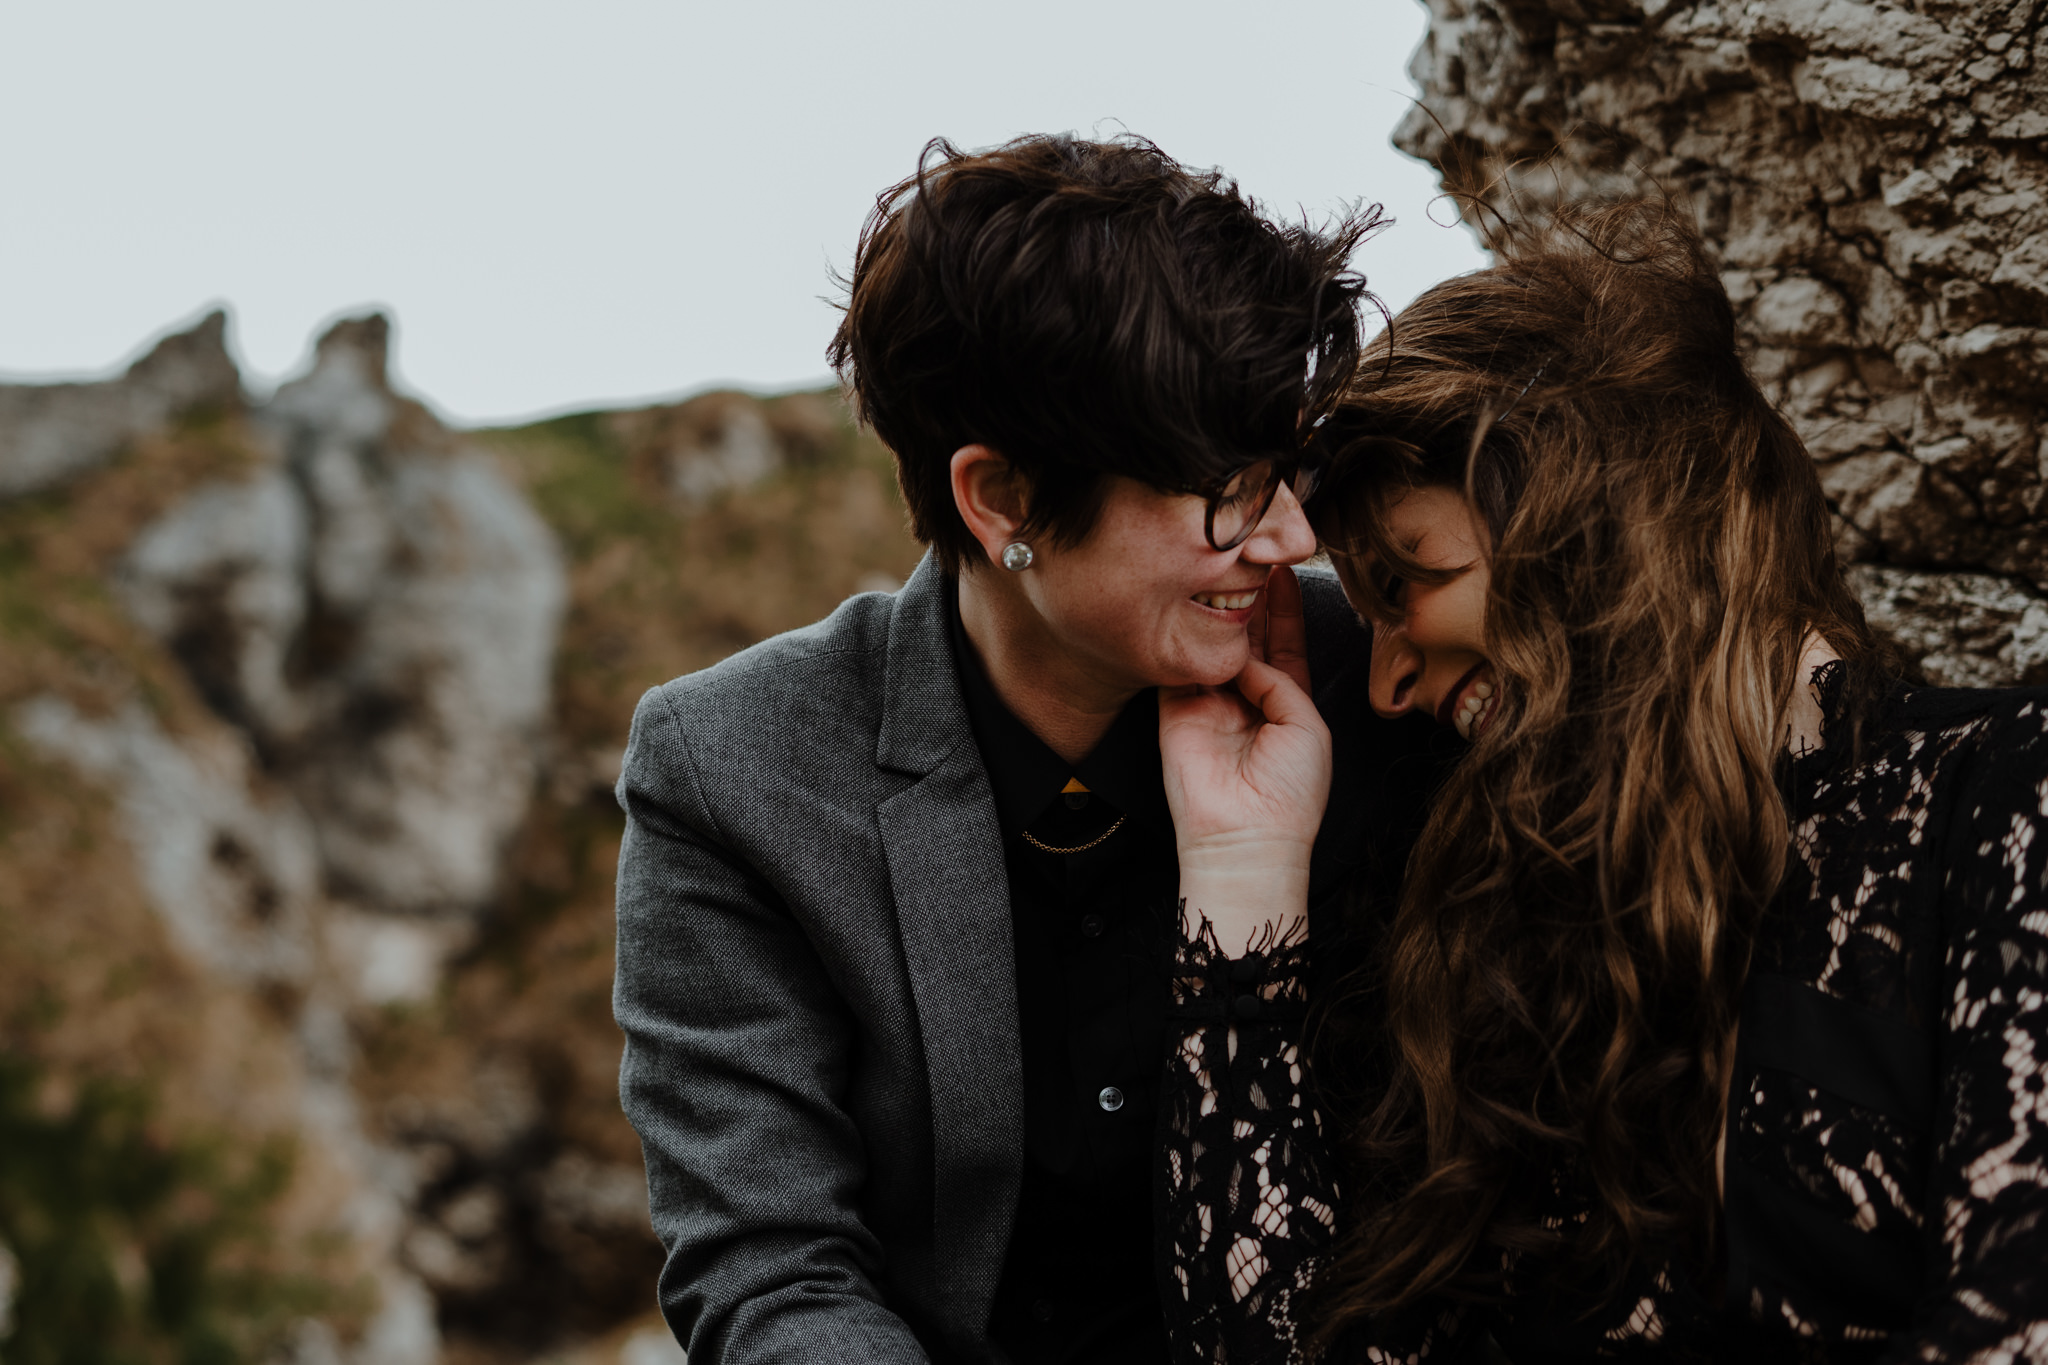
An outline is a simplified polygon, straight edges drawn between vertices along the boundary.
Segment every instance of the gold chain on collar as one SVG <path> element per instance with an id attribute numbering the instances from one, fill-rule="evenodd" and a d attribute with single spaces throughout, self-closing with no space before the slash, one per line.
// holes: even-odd
<path id="1" fill-rule="evenodd" d="M 1105 832 L 1089 842 L 1070 848 L 1059 848 L 1047 845 L 1033 836 L 1028 830 L 1020 831 L 1022 838 L 1031 846 L 1037 850 L 1052 854 L 1073 854 L 1091 849 L 1099 845 L 1116 833 L 1124 824 L 1127 816 L 1120 815 L 1115 822 Z"/>

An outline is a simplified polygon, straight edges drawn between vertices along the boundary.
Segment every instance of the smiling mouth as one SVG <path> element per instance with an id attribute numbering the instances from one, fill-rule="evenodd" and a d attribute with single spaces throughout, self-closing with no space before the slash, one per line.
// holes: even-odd
<path id="1" fill-rule="evenodd" d="M 1497 699 L 1497 688 L 1491 679 L 1479 677 L 1488 667 L 1483 661 L 1471 669 L 1446 693 L 1437 710 L 1437 721 L 1454 729 L 1461 737 L 1471 741 L 1484 731 Z"/>
<path id="2" fill-rule="evenodd" d="M 1260 589 L 1254 589 L 1228 593 L 1201 593 L 1193 595 L 1191 600 L 1200 605 L 1221 611 L 1235 611 L 1249 608 L 1256 602 Z"/>

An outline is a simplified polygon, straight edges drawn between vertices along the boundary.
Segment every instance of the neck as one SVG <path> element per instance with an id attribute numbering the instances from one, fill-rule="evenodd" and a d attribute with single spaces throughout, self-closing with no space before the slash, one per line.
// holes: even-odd
<path id="1" fill-rule="evenodd" d="M 986 675 L 1002 702 L 1031 732 L 1068 763 L 1076 763 L 1095 748 L 1139 687 L 1106 681 L 1062 645 L 1016 584 L 990 582 L 993 571 L 977 568 L 959 574 L 959 607 L 964 631 Z"/>
<path id="2" fill-rule="evenodd" d="M 1796 682 L 1786 716 L 1788 749 L 1796 755 L 1819 747 L 1823 738 L 1823 715 L 1818 691 L 1811 682 L 1814 671 L 1826 663 L 1837 660 L 1839 656 L 1817 632 L 1809 630 L 1802 644 L 1802 654 L 1797 666 Z"/>

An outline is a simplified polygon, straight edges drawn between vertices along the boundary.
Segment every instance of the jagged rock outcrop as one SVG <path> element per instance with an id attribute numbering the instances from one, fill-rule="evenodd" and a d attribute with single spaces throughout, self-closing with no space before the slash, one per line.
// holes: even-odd
<path id="1" fill-rule="evenodd" d="M 246 480 L 205 487 L 148 529 L 130 551 L 119 584 L 130 611 L 178 656 L 214 708 L 248 733 L 267 773 L 295 795 L 312 823 L 329 891 L 372 911 L 445 917 L 474 914 L 494 891 L 503 845 L 524 817 L 544 736 L 555 642 L 566 597 L 564 565 L 551 533 L 515 488 L 418 405 L 393 395 L 386 376 L 387 322 L 378 316 L 341 323 L 320 340 L 311 373 L 282 387 L 253 417 L 276 444 L 279 460 Z"/>
<path id="2" fill-rule="evenodd" d="M 160 430 L 176 419 L 196 410 L 234 408 L 241 399 L 240 375 L 225 347 L 225 314 L 215 310 L 187 331 L 166 337 L 118 378 L 99 382 L 47 384 L 0 384 L 0 497 L 17 496 L 51 487 L 105 464 L 138 437 Z"/>
<path id="3" fill-rule="evenodd" d="M 680 1356 L 650 1314 L 658 1264 L 637 1141 L 616 1104 L 618 1037 L 610 1017 L 611 883 L 623 821 L 610 791 L 634 702 L 644 688 L 827 612 L 851 590 L 900 584 L 920 553 L 904 530 L 889 460 L 831 394 L 706 394 L 680 403 L 575 415 L 506 430 L 454 433 L 389 385 L 383 318 L 344 321 L 320 340 L 310 369 L 265 400 L 244 396 L 213 322 L 155 354 L 213 354 L 226 375 L 177 388 L 154 358 L 103 384 L 0 389 L 0 418 L 35 413 L 55 474 L 0 486 L 0 935 L 0 1053 L 42 1057 L 60 1095 L 99 1074 L 131 1074 L 176 1100 L 176 1121 L 246 1152 L 288 1137 L 298 1173 L 260 1233 L 296 1250 L 279 1274 L 317 1273 L 333 1293 L 320 1311 L 274 1304 L 263 1357 L 305 1365 L 429 1365 L 442 1350 L 473 1365 L 671 1363 Z"/>
<path id="4" fill-rule="evenodd" d="M 115 551 L 107 584 L 125 614 L 170 657 L 211 714 L 171 726 L 116 675 L 112 713 L 45 691 L 14 703 L 8 718 L 23 741 L 109 790 L 142 887 L 181 955 L 225 990 L 245 990 L 278 1016 L 294 1062 L 274 1079 L 273 1108 L 298 1111 L 300 1147 L 326 1189 L 376 1305 L 351 1343 L 310 1319 L 293 1349 L 307 1364 L 428 1365 L 439 1352 L 433 1258 L 418 1247 L 440 1220 L 430 1204 L 431 1162 L 365 1128 L 353 1018 L 387 1000 L 429 998 L 503 883 L 507 847 L 524 822 L 549 745 L 551 676 L 567 591 L 565 562 L 552 532 L 496 463 L 388 386 L 384 318 L 344 321 L 320 340 L 311 370 L 259 405 L 244 401 L 215 317 L 106 383 L 0 390 L 0 419 L 17 417 L 7 493 L 49 489 L 155 444 L 200 406 L 236 452 L 222 472 L 178 490 Z"/>
<path id="5" fill-rule="evenodd" d="M 1689 198 L 1718 253 L 1760 378 L 1807 438 L 1844 519 L 1842 545 L 1852 558 L 1885 568 L 1857 574 L 1873 616 L 1931 680 L 1959 683 L 2048 681 L 2037 646 L 2007 641 L 2007 623 L 2026 634 L 2048 591 L 2048 433 L 2041 414 L 2048 391 L 2048 49 L 2041 0 L 1427 0 L 1432 26 L 1412 65 L 1422 104 L 1396 132 L 1397 145 L 1458 174 L 1507 165 L 1491 199 L 1510 214 L 1538 213 L 1553 199 L 1665 189 Z"/>

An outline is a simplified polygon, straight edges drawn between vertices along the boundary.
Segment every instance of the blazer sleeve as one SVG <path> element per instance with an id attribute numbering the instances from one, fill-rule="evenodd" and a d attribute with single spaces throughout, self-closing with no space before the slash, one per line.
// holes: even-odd
<path id="1" fill-rule="evenodd" d="M 910 1364 L 928 1359 L 911 1328 L 885 1305 L 878 1287 L 882 1248 L 857 1211 L 865 1164 L 862 1138 L 843 1105 L 856 1024 L 811 943 L 787 907 L 719 834 L 718 812 L 701 787 L 686 735 L 665 692 L 656 688 L 638 706 L 617 792 L 628 819 L 618 869 L 615 1017 L 626 1038 L 620 1078 L 622 1106 L 643 1142 L 653 1226 L 667 1253 L 658 1288 L 662 1310 L 694 1365 L 752 1365 L 769 1362 Z"/>

